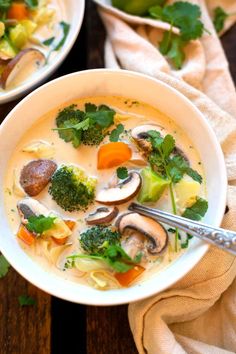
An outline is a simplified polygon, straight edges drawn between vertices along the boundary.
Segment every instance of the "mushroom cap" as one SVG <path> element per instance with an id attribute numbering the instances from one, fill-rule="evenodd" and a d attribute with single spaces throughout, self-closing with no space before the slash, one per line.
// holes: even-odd
<path id="1" fill-rule="evenodd" d="M 128 230 L 136 230 L 145 237 L 148 241 L 147 249 L 150 254 L 155 255 L 160 254 L 167 248 L 168 242 L 168 235 L 164 227 L 160 223 L 153 219 L 149 217 L 144 216 L 134 212 L 129 212 L 124 214 L 119 217 L 116 223 L 118 230 L 121 234 Z"/>
<path id="2" fill-rule="evenodd" d="M 4 69 L 1 76 L 1 82 L 3 89 L 7 89 L 15 79 L 27 66 L 28 70 L 30 67 L 32 72 L 37 70 L 45 64 L 46 60 L 44 54 L 40 51 L 34 48 L 28 48 L 23 50 L 22 50 L 11 60 L 8 63 Z"/>
<path id="3" fill-rule="evenodd" d="M 129 173 L 128 178 L 117 184 L 111 187 L 105 188 L 99 191 L 96 197 L 96 201 L 102 204 L 109 205 L 117 205 L 122 204 L 128 201 L 134 197 L 139 191 L 140 190 L 142 181 L 139 173 L 135 171 L 133 171 Z"/>
<path id="4" fill-rule="evenodd" d="M 165 129 L 159 125 L 154 123 L 152 124 L 147 124 L 138 126 L 133 129 L 132 130 L 131 135 L 132 137 L 142 149 L 148 152 L 151 152 L 152 148 L 151 144 L 148 140 L 149 137 L 148 132 L 152 130 L 153 130 L 157 131 L 161 133 L 165 132 Z"/>
<path id="5" fill-rule="evenodd" d="M 117 207 L 110 208 L 108 207 L 99 207 L 101 208 L 97 208 L 96 211 L 88 215 L 88 216 L 86 219 L 86 223 L 89 225 L 94 225 L 105 224 L 110 222 L 118 215 L 119 211 Z"/>

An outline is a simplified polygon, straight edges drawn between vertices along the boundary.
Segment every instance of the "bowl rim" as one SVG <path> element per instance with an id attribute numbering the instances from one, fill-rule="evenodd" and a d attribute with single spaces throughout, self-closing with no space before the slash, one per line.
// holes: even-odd
<path id="1" fill-rule="evenodd" d="M 54 287 L 50 284 L 46 284 L 46 281 L 42 284 L 34 274 L 24 267 L 18 264 L 9 250 L 2 247 L 0 238 L 1 253 L 8 259 L 15 270 L 31 283 L 42 290 L 56 297 L 69 301 L 85 305 L 102 306 L 109 306 L 125 304 L 141 300 L 159 293 L 173 285 L 191 271 L 194 266 L 198 263 L 209 249 L 209 244 L 200 241 L 200 246 L 197 251 L 198 255 L 184 271 L 178 271 L 175 280 L 166 285 L 159 286 L 158 290 L 150 289 L 144 295 L 140 296 L 138 289 L 139 289 L 136 285 L 126 289 L 137 289 L 137 291 L 130 292 L 123 300 L 122 289 L 119 289 L 121 295 L 118 300 L 108 296 L 104 296 L 104 300 L 98 299 L 97 301 L 96 296 L 87 298 L 79 299 L 78 293 L 72 294 L 63 289 L 63 293 L 62 295 L 55 285 L 56 283 L 62 285 L 62 281 L 64 284 L 68 281 L 52 273 L 49 273 L 39 265 L 41 273 L 47 273 L 42 275 L 42 278 L 52 275 L 55 280 Z M 130 76 L 134 78 L 137 77 L 144 80 L 151 81 L 160 85 L 171 91 L 181 99 L 190 108 L 195 111 L 214 143 L 218 160 L 222 166 L 221 175 L 224 193 L 220 197 L 220 202 L 217 208 L 218 210 L 218 220 L 212 225 L 216 226 L 220 225 L 224 215 L 226 202 L 227 190 L 227 175 L 225 165 L 224 156 L 216 136 L 211 127 L 197 107 L 192 104 L 192 102 L 181 93 L 174 88 L 165 83 L 160 80 L 151 77 L 144 74 L 124 70 L 102 69 L 90 69 L 65 75 L 47 83 L 33 91 L 28 95 L 19 103 L 18 103 L 8 115 L 0 126 L 0 137 L 7 123 L 15 114 L 20 107 L 30 101 L 31 97 L 39 93 L 49 86 L 52 86 L 64 80 L 70 79 L 70 77 L 88 75 L 92 75 L 98 73 L 102 75 L 107 73 L 113 75 L 122 75 L 129 78 Z M 103 293 L 105 294 L 111 293 L 112 289 Z M 36 263 L 33 259 L 32 262 Z"/>
<path id="2" fill-rule="evenodd" d="M 79 34 L 81 29 L 85 11 L 85 0 L 79 0 L 81 8 L 76 24 L 75 29 L 68 38 L 66 42 L 60 50 L 53 61 L 44 69 L 40 75 L 36 75 L 35 77 L 19 86 L 16 87 L 11 90 L 7 91 L 6 94 L 0 95 L 0 105 L 14 100 L 19 98 L 25 94 L 27 94 L 32 88 L 32 90 L 43 82 L 55 72 L 57 68 L 61 65 L 68 55 L 75 43 Z"/>

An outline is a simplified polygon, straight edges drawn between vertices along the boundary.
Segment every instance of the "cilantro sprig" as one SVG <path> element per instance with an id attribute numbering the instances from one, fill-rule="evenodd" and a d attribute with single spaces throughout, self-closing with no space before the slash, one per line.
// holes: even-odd
<path id="1" fill-rule="evenodd" d="M 45 231 L 46 231 L 52 228 L 56 219 L 56 217 L 50 217 L 52 216 L 46 217 L 42 215 L 38 215 L 40 216 L 30 216 L 26 225 L 26 228 L 30 231 L 40 235 Z"/>
<path id="2" fill-rule="evenodd" d="M 184 217 L 192 220 L 199 221 L 204 217 L 208 209 L 208 203 L 205 199 L 201 198 L 197 198 L 196 202 L 190 207 L 186 208 L 183 214 L 181 215 Z"/>
<path id="3" fill-rule="evenodd" d="M 164 137 L 161 136 L 160 132 L 153 130 L 148 132 L 149 137 L 152 147 L 152 151 L 149 156 L 149 161 L 153 170 L 162 177 L 170 181 L 169 187 L 171 199 L 173 213 L 177 215 L 177 207 L 174 192 L 174 185 L 180 181 L 184 176 L 186 174 L 199 183 L 202 183 L 202 178 L 199 173 L 191 168 L 188 161 L 180 154 L 176 153 L 175 146 L 175 139 L 169 134 Z M 177 253 L 178 247 L 178 242 L 179 236 L 178 229 L 176 229 L 175 234 L 175 250 Z"/>
<path id="4" fill-rule="evenodd" d="M 74 261 L 78 258 L 83 258 L 88 259 L 99 260 L 104 262 L 116 272 L 120 273 L 124 273 L 131 269 L 138 263 L 140 263 L 142 256 L 141 252 L 140 254 L 139 254 L 133 259 L 129 256 L 119 244 L 115 244 L 111 245 L 107 244 L 109 245 L 104 245 L 104 250 L 102 254 L 80 254 L 74 255 L 67 257 L 68 263 L 67 261 L 66 267 L 73 267 L 74 265 Z"/>
<path id="5" fill-rule="evenodd" d="M 57 128 L 52 130 L 58 131 L 60 137 L 66 142 L 71 142 L 75 148 L 79 147 L 82 143 L 86 145 L 99 145 L 106 135 L 109 127 L 114 124 L 115 111 L 107 106 L 103 105 L 97 106 L 90 103 L 86 103 L 84 111 L 77 109 L 76 105 L 71 105 L 60 111 L 56 118 L 56 122 Z"/>
<path id="6" fill-rule="evenodd" d="M 168 23 L 172 26 L 169 31 L 164 33 L 163 39 L 160 43 L 159 48 L 162 54 L 167 56 L 173 63 L 176 69 L 181 69 L 182 66 L 185 59 L 184 47 L 186 46 L 189 41 L 194 40 L 201 37 L 204 31 L 204 26 L 201 20 L 201 11 L 199 5 L 194 5 L 188 2 L 182 1 L 178 1 L 171 5 L 167 5 L 163 7 L 159 6 L 154 6 L 149 9 L 149 13 L 151 17 Z M 175 35 L 173 32 L 173 27 L 176 27 L 180 29 L 180 35 Z"/>

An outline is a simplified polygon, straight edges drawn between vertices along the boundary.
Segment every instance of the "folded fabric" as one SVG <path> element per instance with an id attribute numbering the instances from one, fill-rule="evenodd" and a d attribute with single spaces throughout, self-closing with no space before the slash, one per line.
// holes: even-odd
<path id="1" fill-rule="evenodd" d="M 102 0 L 95 0 L 100 6 L 100 13 L 108 33 L 108 38 L 105 49 L 106 67 L 128 69 L 148 74 L 162 81 L 181 92 L 200 110 L 211 125 L 216 134 L 224 152 L 229 181 L 227 205 L 229 209 L 224 218 L 222 226 L 236 231 L 236 95 L 234 86 L 228 70 L 228 64 L 221 45 L 213 26 L 207 8 L 211 14 L 215 6 L 221 6 L 229 13 L 236 12 L 236 2 L 232 0 L 209 0 L 206 5 L 202 0 L 194 1 L 201 6 L 204 25 L 212 34 L 205 33 L 201 41 L 193 41 L 186 50 L 187 59 L 182 69 L 178 71 L 172 68 L 170 64 L 157 49 L 157 43 L 163 34 L 163 30 L 168 29 L 169 25 L 160 21 L 151 20 L 128 15 L 110 6 L 110 1 Z M 158 354 L 180 354 L 184 353 L 199 354 L 227 354 L 236 352 L 236 258 L 222 251 L 212 247 L 195 268 L 186 276 L 167 290 L 148 299 L 129 305 L 129 316 L 130 324 L 139 353 Z M 230 17 L 226 23 L 226 29 L 232 24 L 233 17 Z"/>

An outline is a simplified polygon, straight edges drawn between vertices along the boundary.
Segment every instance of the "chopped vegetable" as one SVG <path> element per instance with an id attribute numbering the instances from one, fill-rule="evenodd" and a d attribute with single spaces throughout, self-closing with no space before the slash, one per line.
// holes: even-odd
<path id="1" fill-rule="evenodd" d="M 31 246 L 35 241 L 35 235 L 31 232 L 22 224 L 21 224 L 17 234 L 17 237 L 22 241 L 29 246 Z"/>
<path id="2" fill-rule="evenodd" d="M 15 26 L 9 29 L 9 37 L 11 41 L 11 42 L 16 48 L 20 49 L 27 43 L 28 37 L 27 31 L 23 25 L 19 23 Z"/>
<path id="3" fill-rule="evenodd" d="M 127 161 L 130 160 L 131 156 L 132 156 L 132 152 L 130 148 L 126 143 L 120 142 L 111 142 L 100 147 L 98 153 L 98 163 L 97 168 L 100 169 L 104 169 L 118 166 Z"/>
<path id="4" fill-rule="evenodd" d="M 110 135 L 109 140 L 112 142 L 117 142 L 119 139 L 120 135 L 124 132 L 124 128 L 123 124 L 118 124 L 116 128 L 117 129 L 112 130 L 111 134 Z"/>
<path id="5" fill-rule="evenodd" d="M 196 201 L 196 197 L 200 192 L 200 186 L 199 182 L 195 181 L 190 178 L 186 177 L 183 178 L 183 179 L 174 186 L 175 191 L 178 202 L 178 206 L 181 208 L 186 207 L 190 205 L 195 201 Z"/>
<path id="6" fill-rule="evenodd" d="M 10 19 L 15 19 L 20 21 L 21 20 L 27 19 L 29 16 L 28 10 L 26 5 L 23 3 L 21 3 L 13 2 L 7 13 L 7 18 Z"/>
<path id="7" fill-rule="evenodd" d="M 79 147 L 81 143 L 88 145 L 99 145 L 106 135 L 107 133 L 107 129 L 113 124 L 114 120 L 115 111 L 106 106 L 97 106 L 87 103 L 85 106 L 85 111 L 82 111 L 76 108 L 76 105 L 71 105 L 60 111 L 56 119 L 56 123 L 58 132 L 60 137 L 66 142 L 71 142 L 75 148 Z"/>
<path id="8" fill-rule="evenodd" d="M 36 305 L 36 300 L 33 298 L 27 295 L 22 295 L 18 297 L 18 299 L 20 306 L 32 306 Z"/>
<path id="9" fill-rule="evenodd" d="M 94 200 L 95 196 L 95 189 L 97 181 L 95 178 L 90 177 L 86 176 L 85 172 L 79 168 L 75 166 L 63 166 L 56 171 L 51 180 L 51 185 L 49 191 L 52 197 L 60 207 L 67 211 L 83 210 L 87 208 Z"/>
<path id="10" fill-rule="evenodd" d="M 69 227 L 70 230 L 73 230 L 74 226 L 75 228 L 76 222 L 72 220 L 64 220 L 65 224 Z"/>
<path id="11" fill-rule="evenodd" d="M 140 192 L 138 196 L 138 200 L 140 203 L 151 202 L 156 202 L 161 196 L 165 190 L 168 185 L 170 184 L 170 180 L 167 179 L 162 177 L 157 174 L 149 167 L 142 169 L 141 173 L 142 179 L 142 186 Z"/>
<path id="12" fill-rule="evenodd" d="M 213 21 L 215 28 L 217 32 L 218 33 L 222 31 L 224 27 L 225 22 L 230 15 L 231 14 L 226 13 L 223 8 L 219 7 L 216 7 L 214 10 L 213 17 L 214 15 Z"/>
<path id="13" fill-rule="evenodd" d="M 128 171 L 126 167 L 119 167 L 118 169 L 117 167 L 116 173 L 117 171 L 117 176 L 118 178 L 123 180 L 124 179 L 128 178 Z"/>
<path id="14" fill-rule="evenodd" d="M 106 227 L 102 226 L 98 225 L 100 226 L 94 226 L 88 229 L 80 235 L 80 243 L 83 249 L 87 252 L 91 254 L 96 254 L 103 253 L 104 251 L 104 247 L 106 247 L 109 243 L 109 245 L 118 244 L 120 240 L 121 236 L 114 227 Z"/>
<path id="15" fill-rule="evenodd" d="M 2 278 L 7 275 L 8 271 L 10 267 L 10 265 L 6 259 L 3 255 L 0 255 L 0 278 Z"/>
<path id="16" fill-rule="evenodd" d="M 117 273 L 116 272 L 115 277 L 123 287 L 127 287 L 128 286 L 140 275 L 145 271 L 145 270 L 146 269 L 139 265 L 135 265 L 133 268 L 124 273 Z"/>

